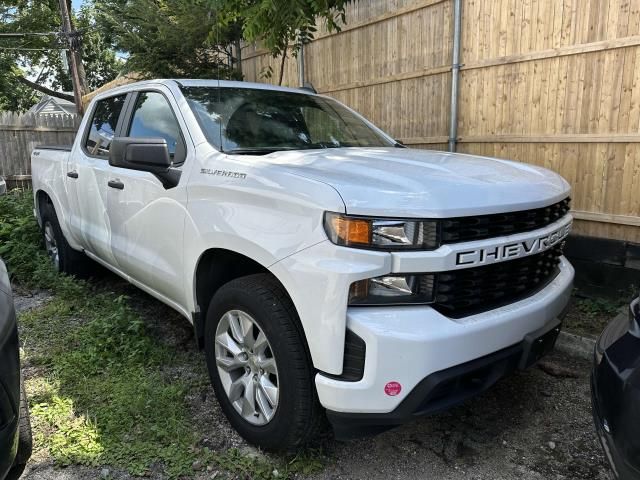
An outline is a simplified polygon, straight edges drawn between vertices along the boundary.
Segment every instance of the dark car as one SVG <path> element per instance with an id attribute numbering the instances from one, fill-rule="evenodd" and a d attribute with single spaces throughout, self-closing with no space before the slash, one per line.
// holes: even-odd
<path id="1" fill-rule="evenodd" d="M 596 344 L 592 384 L 593 413 L 597 431 L 607 457 L 611 465 L 615 478 L 622 480 L 640 480 L 640 297 L 631 303 L 628 316 L 620 315 L 607 326 Z"/>
<path id="2" fill-rule="evenodd" d="M 6 269 L 4 264 L 0 259 L 0 480 L 17 479 L 22 473 L 31 454 L 32 446 L 31 430 L 25 393 L 22 385 L 20 368 L 18 335 L 12 294 Z"/>

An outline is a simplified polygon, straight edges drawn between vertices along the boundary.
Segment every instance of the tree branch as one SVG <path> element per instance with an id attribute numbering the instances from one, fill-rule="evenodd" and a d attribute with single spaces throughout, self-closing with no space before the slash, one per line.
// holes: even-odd
<path id="1" fill-rule="evenodd" d="M 287 47 L 285 44 L 285 46 L 282 53 L 282 58 L 280 68 L 278 85 L 281 86 L 282 84 L 284 72 L 285 63 L 287 58 Z"/>
<path id="2" fill-rule="evenodd" d="M 24 77 L 18 75 L 17 80 L 21 83 L 33 89 L 54 97 L 74 102 L 74 96 L 55 91 L 36 83 L 29 80 Z"/>

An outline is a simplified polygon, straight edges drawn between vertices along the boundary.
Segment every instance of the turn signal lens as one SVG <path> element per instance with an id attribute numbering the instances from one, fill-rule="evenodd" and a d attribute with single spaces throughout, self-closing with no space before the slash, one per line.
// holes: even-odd
<path id="1" fill-rule="evenodd" d="M 329 239 L 335 244 L 344 246 L 377 249 L 389 251 L 400 250 L 433 250 L 439 246 L 437 222 L 433 220 L 421 220 L 378 218 L 370 218 L 326 212 L 324 226 Z"/>
<path id="2" fill-rule="evenodd" d="M 367 220 L 356 218 L 352 218 L 335 215 L 330 215 L 326 219 L 330 224 L 328 229 L 332 234 L 332 242 L 344 245 L 369 245 L 371 242 L 371 222 Z"/>

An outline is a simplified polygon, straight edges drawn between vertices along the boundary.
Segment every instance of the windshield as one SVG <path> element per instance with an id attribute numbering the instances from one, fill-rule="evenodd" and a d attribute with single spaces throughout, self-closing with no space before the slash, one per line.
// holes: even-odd
<path id="1" fill-rule="evenodd" d="M 395 145 L 352 112 L 336 101 L 308 94 L 261 89 L 219 87 L 183 87 L 182 91 L 199 122 L 209 142 L 220 150 L 228 153 L 263 154 L 284 150 L 314 149 L 348 147 L 389 147 Z"/>

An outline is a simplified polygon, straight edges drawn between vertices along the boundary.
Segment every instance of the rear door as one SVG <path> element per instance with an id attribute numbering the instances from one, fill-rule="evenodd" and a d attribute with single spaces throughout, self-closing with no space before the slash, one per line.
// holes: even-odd
<path id="1" fill-rule="evenodd" d="M 184 306 L 183 265 L 183 235 L 186 212 L 186 175 L 182 175 L 179 185 L 166 190 L 160 181 L 151 173 L 111 167 L 109 180 L 112 186 L 108 188 L 108 215 L 111 228 L 111 248 L 115 256 L 118 268 L 137 281 L 172 301 Z M 159 86 L 132 94 L 121 136 L 147 138 L 164 138 L 167 142 L 174 166 L 182 169 L 192 154 L 193 146 L 186 141 L 189 137 L 172 95 L 166 87 Z"/>
<path id="2" fill-rule="evenodd" d="M 69 158 L 66 182 L 69 201 L 69 226 L 75 238 L 81 238 L 85 249 L 111 265 L 116 263 L 111 247 L 111 225 L 107 210 L 107 200 L 108 182 L 110 178 L 108 159 L 111 142 L 120 132 L 124 115 L 124 108 L 130 94 L 121 94 L 101 99 L 94 103 L 92 110 L 87 113 L 90 117 L 78 147 L 74 149 Z"/>

